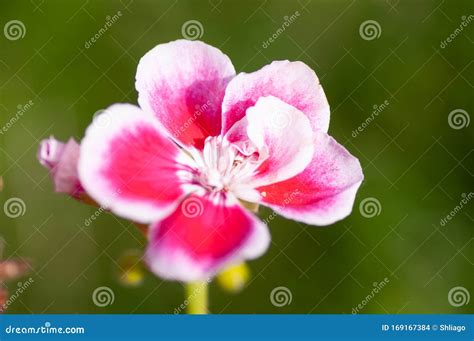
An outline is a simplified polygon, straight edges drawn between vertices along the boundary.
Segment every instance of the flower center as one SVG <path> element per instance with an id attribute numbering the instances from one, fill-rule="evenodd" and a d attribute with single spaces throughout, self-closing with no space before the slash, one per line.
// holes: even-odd
<path id="1" fill-rule="evenodd" d="M 210 192 L 225 192 L 232 191 L 238 186 L 243 184 L 251 178 L 259 166 L 263 161 L 256 149 L 245 144 L 233 144 L 219 136 L 217 137 L 207 137 L 204 147 L 202 151 L 193 150 L 191 153 L 197 167 L 193 175 L 193 183 L 200 185 Z"/>

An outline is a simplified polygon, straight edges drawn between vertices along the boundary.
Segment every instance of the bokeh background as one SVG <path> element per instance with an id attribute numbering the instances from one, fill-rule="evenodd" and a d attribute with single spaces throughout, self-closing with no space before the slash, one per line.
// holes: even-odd
<path id="1" fill-rule="evenodd" d="M 197 19 L 200 39 L 219 48 L 231 58 L 238 72 L 256 70 L 275 59 L 301 60 L 314 69 L 320 78 L 332 108 L 330 134 L 360 159 L 366 176 L 350 217 L 329 227 L 317 228 L 278 218 L 271 222 L 272 244 L 266 255 L 248 264 L 253 275 L 244 291 L 232 295 L 213 283 L 210 289 L 210 310 L 214 313 L 351 313 L 380 281 L 389 281 L 359 312 L 364 313 L 474 313 L 472 299 L 456 308 L 447 297 L 452 288 L 460 286 L 474 295 L 473 206 L 470 201 L 443 227 L 440 221 L 473 191 L 473 124 L 468 124 L 474 111 L 474 16 L 473 0 L 441 1 L 265 0 L 162 1 L 140 0 L 108 1 L 0 0 L 0 27 L 15 19 L 24 23 L 24 36 L 12 41 L 0 33 L 0 127 L 10 121 L 21 105 L 34 104 L 0 136 L 0 173 L 4 181 L 0 204 L 13 197 L 23 199 L 26 210 L 14 220 L 0 211 L 0 236 L 5 240 L 2 258 L 28 257 L 32 262 L 31 277 L 35 281 L 7 310 L 13 313 L 171 313 L 184 301 L 182 284 L 162 281 L 145 271 L 142 285 L 128 288 L 119 282 L 120 258 L 127 252 L 144 249 L 145 240 L 132 224 L 104 213 L 88 228 L 83 223 L 96 209 L 54 193 L 47 172 L 37 163 L 35 155 L 39 141 L 51 135 L 63 140 L 73 137 L 80 140 L 94 113 L 116 102 L 137 102 L 134 79 L 138 59 L 156 44 L 182 38 L 183 24 Z M 97 307 L 91 298 L 94 289 L 105 285 L 113 290 L 115 299 L 112 305 Z M 280 308 L 271 303 L 270 292 L 281 285 L 289 290 L 292 300 Z M 119 10 L 123 15 L 88 49 L 84 44 Z M 387 106 L 355 138 L 353 132 L 384 102 Z M 264 44 L 297 10 L 299 15 L 272 43 Z M 367 197 L 378 206 L 373 215 L 358 207 Z M 369 19 L 375 32 L 360 30 Z M 17 289 L 17 281 L 6 283 L 12 293 Z M 259 213 L 263 219 L 272 212 L 262 209 Z M 441 44 L 453 33 L 452 42 Z"/>

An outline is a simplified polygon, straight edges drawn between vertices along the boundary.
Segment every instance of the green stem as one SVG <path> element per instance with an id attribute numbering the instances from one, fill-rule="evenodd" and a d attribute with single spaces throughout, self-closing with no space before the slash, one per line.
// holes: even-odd
<path id="1" fill-rule="evenodd" d="M 187 308 L 187 314 L 208 314 L 208 284 L 205 280 L 200 282 L 193 282 L 186 284 L 186 295 L 188 303 Z"/>

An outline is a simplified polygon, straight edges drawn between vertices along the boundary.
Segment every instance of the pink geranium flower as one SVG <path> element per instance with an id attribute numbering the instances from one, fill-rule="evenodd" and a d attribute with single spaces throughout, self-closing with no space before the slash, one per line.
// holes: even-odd
<path id="1" fill-rule="evenodd" d="M 276 61 L 253 73 L 241 73 L 237 75 L 229 58 L 217 49 L 202 42 L 179 40 L 156 46 L 140 60 L 136 76 L 139 107 L 128 104 L 113 104 L 92 122 L 81 143 L 78 170 L 80 185 L 96 202 L 118 215 L 136 222 L 150 225 L 146 261 L 153 272 L 166 279 L 192 281 L 207 278 L 231 263 L 258 257 L 266 251 L 270 242 L 270 236 L 266 225 L 247 209 L 250 204 L 266 206 L 285 217 L 313 225 L 327 225 L 344 218 L 351 212 L 357 190 L 364 178 L 358 160 L 327 134 L 330 114 L 328 102 L 316 74 L 302 62 Z"/>

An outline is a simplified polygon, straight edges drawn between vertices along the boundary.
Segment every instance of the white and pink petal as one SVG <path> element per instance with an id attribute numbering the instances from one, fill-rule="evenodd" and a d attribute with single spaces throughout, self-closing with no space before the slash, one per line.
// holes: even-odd
<path id="1" fill-rule="evenodd" d="M 168 217 L 150 227 L 149 242 L 146 254 L 146 261 L 152 271 L 164 279 L 188 282 L 208 279 L 231 263 L 258 257 L 264 253 L 269 246 L 270 238 L 267 227 L 256 217 L 240 206 L 236 199 L 219 194 L 214 196 L 209 194 L 201 195 L 193 194 L 184 199 L 178 208 Z"/>
<path id="2" fill-rule="evenodd" d="M 158 45 L 143 56 L 138 66 L 136 77 L 136 88 L 139 94 L 138 102 L 145 111 L 152 112 L 173 138 L 181 144 L 195 147 L 201 149 L 207 136 L 219 136 L 221 128 L 221 106 L 227 84 L 235 75 L 235 70 L 229 58 L 218 49 L 199 41 L 178 40 L 168 43 Z"/>
<path id="3" fill-rule="evenodd" d="M 181 152 L 176 146 L 161 130 L 156 118 L 143 112 L 140 108 L 129 104 L 115 104 L 108 108 L 96 118 L 88 128 L 81 144 L 79 167 L 79 175 L 81 183 L 89 195 L 103 207 L 122 217 L 141 223 L 151 223 L 168 215 L 179 204 L 179 200 L 184 194 L 178 172 L 183 168 L 178 161 L 181 156 Z"/>
<path id="4" fill-rule="evenodd" d="M 352 209 L 357 191 L 363 179 L 363 174 L 359 161 L 331 137 L 324 133 L 320 132 L 315 134 L 315 152 L 311 162 L 303 172 L 288 180 L 257 188 L 262 197 L 262 204 L 271 208 L 282 216 L 312 225 L 328 225 L 340 220 L 349 215 Z"/>
<path id="5" fill-rule="evenodd" d="M 288 179 L 303 171 L 312 159 L 314 152 L 314 133 L 311 128 L 309 120 L 306 115 L 294 107 L 273 96 L 261 97 L 253 107 L 248 108 L 246 115 L 248 139 L 259 152 L 262 162 L 249 181 L 249 185 L 256 187 L 270 184 Z"/>
<path id="6" fill-rule="evenodd" d="M 329 126 L 330 114 L 329 105 L 327 99 L 320 83 L 314 71 L 302 62 L 275 61 L 270 64 L 255 72 L 251 73 L 241 73 L 234 77 L 228 85 L 225 94 L 223 102 L 223 133 L 226 133 L 234 124 L 245 116 L 246 111 L 249 107 L 254 106 L 260 97 L 269 96 L 274 96 L 291 105 L 307 115 L 311 123 L 313 130 L 327 132 Z"/>

